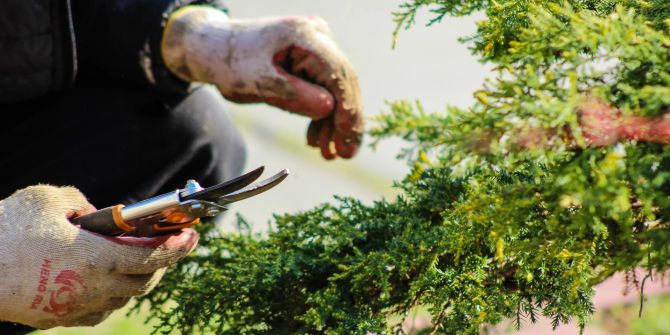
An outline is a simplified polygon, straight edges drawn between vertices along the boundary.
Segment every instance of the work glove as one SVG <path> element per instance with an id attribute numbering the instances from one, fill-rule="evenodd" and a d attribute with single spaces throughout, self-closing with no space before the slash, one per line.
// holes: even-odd
<path id="1" fill-rule="evenodd" d="M 213 83 L 227 99 L 236 102 L 263 102 L 285 110 L 310 117 L 312 121 L 307 132 L 307 141 L 309 145 L 320 148 L 323 158 L 330 159 L 337 157 L 349 158 L 355 155 L 360 144 L 363 130 L 363 122 L 360 92 L 357 76 L 351 64 L 339 49 L 325 21 L 317 17 L 285 17 L 244 20 L 229 19 L 226 14 L 216 9 L 203 6 L 186 6 L 170 15 L 163 36 L 161 53 L 166 65 L 175 75 L 184 80 Z"/>
<path id="2" fill-rule="evenodd" d="M 42 329 L 58 326 L 83 326 L 96 324 L 104 320 L 112 311 L 125 305 L 131 297 L 146 293 L 156 285 L 167 267 L 187 255 L 197 244 L 197 234 L 191 230 L 184 230 L 180 234 L 153 238 L 117 237 L 105 237 L 76 227 L 68 220 L 95 210 L 78 190 L 70 187 L 34 186 L 19 191 L 0 202 L 0 299 L 0 319 L 23 324 Z"/>

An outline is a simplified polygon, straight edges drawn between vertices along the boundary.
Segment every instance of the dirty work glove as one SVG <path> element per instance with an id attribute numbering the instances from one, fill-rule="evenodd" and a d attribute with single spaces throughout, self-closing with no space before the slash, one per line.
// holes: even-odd
<path id="1" fill-rule="evenodd" d="M 132 296 L 144 294 L 153 288 L 163 275 L 165 268 L 181 259 L 193 249 L 197 242 L 197 234 L 191 230 L 184 230 L 180 234 L 155 238 L 105 237 L 80 229 L 67 220 L 94 210 L 79 191 L 70 187 L 34 186 L 16 192 L 8 198 L 0 201 L 0 292 L 0 319 L 23 324 L 43 329 L 58 326 L 80 326 L 97 324 L 106 318 L 112 311 L 125 305 Z"/>
<path id="2" fill-rule="evenodd" d="M 354 156 L 360 144 L 363 128 L 362 108 L 358 79 L 353 67 L 337 46 L 325 21 L 317 17 L 286 17 L 245 20 L 229 19 L 222 11 L 202 6 L 186 6 L 170 15 L 162 40 L 162 56 L 168 68 L 181 79 L 215 84 L 226 98 L 235 102 L 262 102 L 312 118 L 307 134 L 308 145 L 321 148 L 322 157 L 333 160 L 337 156 L 348 158 Z"/>

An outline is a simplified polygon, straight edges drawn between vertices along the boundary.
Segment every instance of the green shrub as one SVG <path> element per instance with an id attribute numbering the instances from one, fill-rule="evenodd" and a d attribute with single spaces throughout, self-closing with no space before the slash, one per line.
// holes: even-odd
<path id="1" fill-rule="evenodd" d="M 411 171 L 396 185 L 402 192 L 395 200 L 364 205 L 355 199 L 343 198 L 301 213 L 276 216 L 276 229 L 263 238 L 249 233 L 207 233 L 196 254 L 169 273 L 159 288 L 143 299 L 152 303 L 154 316 L 162 321 L 161 331 L 179 330 L 186 333 L 207 330 L 222 334 L 337 334 L 402 333 L 401 327 L 388 323 L 389 316 L 402 316 L 420 304 L 432 314 L 435 331 L 448 334 L 478 334 L 482 326 L 511 317 L 521 323 L 545 314 L 557 325 L 573 318 L 583 326 L 593 312 L 593 286 L 618 271 L 638 266 L 662 272 L 670 267 L 670 232 L 666 223 L 670 212 L 670 149 L 660 144 L 626 141 L 603 147 L 589 147 L 580 129 L 580 112 L 590 100 L 627 115 L 658 117 L 670 106 L 669 2 L 665 0 L 642 1 L 416 0 L 403 5 L 394 17 L 401 28 L 413 22 L 416 11 L 425 6 L 436 14 L 434 22 L 479 11 L 487 12 L 475 36 L 466 39 L 476 56 L 496 66 L 496 74 L 475 96 L 478 102 L 468 109 L 450 108 L 443 114 L 427 114 L 418 103 L 395 101 L 370 134 L 378 140 L 391 136 L 403 137 L 409 143 L 400 156 L 408 161 Z M 531 145 L 519 144 L 538 129 L 544 129 Z M 178 303 L 174 308 L 163 307 L 169 299 Z"/>

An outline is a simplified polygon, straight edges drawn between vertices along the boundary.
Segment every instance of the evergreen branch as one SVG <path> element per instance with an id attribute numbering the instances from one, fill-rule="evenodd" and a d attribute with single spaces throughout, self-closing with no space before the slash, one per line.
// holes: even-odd
<path id="1" fill-rule="evenodd" d="M 488 18 L 479 24 L 472 50 L 483 60 L 496 63 L 496 76 L 474 95 L 477 101 L 470 109 L 450 108 L 444 114 L 428 114 L 419 103 L 393 102 L 372 133 L 377 138 L 402 137 L 409 146 L 402 154 L 411 168 L 407 176 L 397 183 L 400 196 L 368 205 L 346 197 L 301 213 L 276 216 L 276 229 L 263 238 L 246 232 L 224 234 L 210 233 L 194 255 L 166 275 L 160 287 L 142 299 L 153 305 L 153 316 L 162 322 L 156 333 L 213 331 L 218 334 L 387 334 L 404 330 L 389 326 L 388 315 L 406 315 L 417 303 L 430 309 L 434 332 L 475 335 L 486 325 L 499 323 L 503 318 L 515 318 L 519 327 L 526 314 L 532 323 L 541 314 L 551 319 L 554 327 L 573 319 L 583 329 L 594 310 L 591 287 L 616 272 L 642 267 L 659 271 L 668 269 L 670 254 L 670 197 L 670 149 L 652 133 L 651 137 L 620 137 L 594 148 L 584 116 L 584 103 L 594 101 L 627 120 L 661 121 L 670 106 L 670 37 L 667 29 L 668 5 L 665 1 L 591 0 L 557 1 L 492 1 L 421 0 L 406 2 L 395 16 L 400 30 L 413 24 L 421 7 L 433 10 L 434 22 L 483 9 Z M 544 130 L 541 145 L 519 145 L 524 136 L 536 129 Z M 628 279 L 643 291 L 647 276 L 640 283 L 633 270 Z M 173 309 L 164 307 L 170 301 L 177 303 Z M 648 127 L 665 129 L 652 121 Z"/>

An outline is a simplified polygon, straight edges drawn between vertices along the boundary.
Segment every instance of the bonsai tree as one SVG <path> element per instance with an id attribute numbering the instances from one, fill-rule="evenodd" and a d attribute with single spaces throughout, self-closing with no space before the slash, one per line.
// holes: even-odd
<path id="1" fill-rule="evenodd" d="M 498 323 L 505 318 L 534 321 L 540 314 L 551 318 L 555 326 L 573 319 L 583 327 L 593 312 L 593 286 L 619 271 L 644 266 L 650 274 L 670 268 L 670 148 L 670 121 L 664 115 L 670 103 L 670 3 L 666 0 L 528 0 L 414 0 L 403 4 L 394 16 L 400 30 L 413 25 L 416 12 L 424 6 L 435 14 L 431 24 L 476 12 L 487 13 L 474 36 L 464 40 L 481 61 L 495 65 L 495 75 L 474 95 L 478 101 L 468 109 L 450 108 L 444 113 L 426 113 L 419 102 L 395 101 L 369 134 L 377 140 L 396 135 L 408 141 L 400 156 L 410 164 L 407 176 L 395 185 L 402 193 L 394 200 L 365 205 L 353 198 L 340 198 L 305 212 L 276 216 L 275 228 L 265 238 L 246 231 L 227 233 L 204 229 L 201 244 L 193 256 L 168 273 L 161 286 L 142 300 L 151 304 L 153 317 L 162 321 L 157 333 L 213 331 L 218 334 L 402 334 L 401 319 L 416 306 L 426 306 L 432 317 L 433 333 L 478 334 L 484 325 Z"/>

